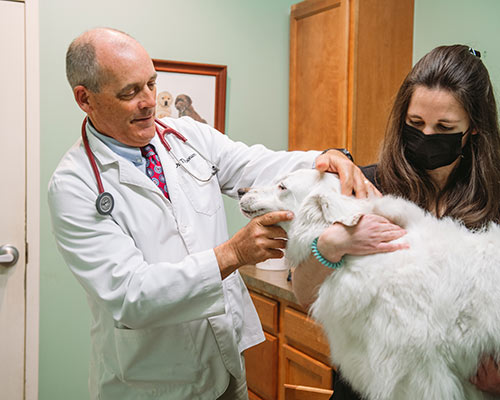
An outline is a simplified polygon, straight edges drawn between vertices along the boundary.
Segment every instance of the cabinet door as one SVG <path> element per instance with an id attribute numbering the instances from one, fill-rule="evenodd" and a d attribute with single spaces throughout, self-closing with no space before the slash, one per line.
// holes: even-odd
<path id="1" fill-rule="evenodd" d="M 318 325 L 305 314 L 286 306 L 284 313 L 284 331 L 288 343 L 294 347 L 325 363 L 329 363 L 330 360 L 329 355 L 330 354 L 328 342 L 320 325 Z"/>
<path id="2" fill-rule="evenodd" d="M 277 335 L 278 333 L 278 319 L 279 303 L 275 300 L 269 298 L 258 294 L 252 291 L 249 292 L 260 319 L 263 329 L 267 332 Z"/>
<path id="3" fill-rule="evenodd" d="M 413 40 L 413 22 L 414 0 L 383 0 L 385 1 L 359 0 L 353 3 L 357 17 L 353 35 L 355 38 L 353 66 L 350 70 L 353 89 L 351 110 L 352 116 L 352 127 L 348 129 L 348 146 L 351 150 L 357 165 L 367 165 L 377 161 L 381 144 L 385 135 L 385 131 L 392 104 L 400 86 L 412 66 Z M 349 146 L 349 138 L 350 134 L 353 143 Z"/>
<path id="4" fill-rule="evenodd" d="M 287 345 L 283 345 L 283 367 L 285 370 L 285 383 L 290 384 L 308 386 L 326 389 L 331 389 L 333 384 L 333 373 L 332 368 Z"/>
<path id="5" fill-rule="evenodd" d="M 249 389 L 248 394 L 249 400 L 262 400 L 261 398 L 251 391 Z"/>
<path id="6" fill-rule="evenodd" d="M 346 147 L 347 127 L 348 65 L 349 13 L 347 0 L 312 0 L 294 5 L 291 9 L 290 44 L 290 93 L 289 116 L 289 150 L 321 149 L 328 147 Z"/>
<path id="7" fill-rule="evenodd" d="M 265 400 L 275 400 L 277 396 L 278 362 L 278 340 L 276 337 L 264 332 L 266 339 L 264 342 L 245 351 L 245 355 L 247 375 L 247 383 L 249 390 L 260 396 Z"/>

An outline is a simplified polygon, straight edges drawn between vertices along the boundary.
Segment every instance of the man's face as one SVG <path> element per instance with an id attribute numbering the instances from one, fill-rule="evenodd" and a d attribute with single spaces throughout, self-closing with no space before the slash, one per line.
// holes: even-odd
<path id="1" fill-rule="evenodd" d="M 87 114 L 98 131 L 119 141 L 130 146 L 141 147 L 149 143 L 155 134 L 154 116 L 156 101 L 156 80 L 157 74 L 150 58 L 146 51 L 139 44 L 123 47 L 114 47 L 107 45 L 100 47 L 97 51 L 98 60 L 104 71 L 103 83 L 98 93 L 88 91 L 88 106 Z"/>

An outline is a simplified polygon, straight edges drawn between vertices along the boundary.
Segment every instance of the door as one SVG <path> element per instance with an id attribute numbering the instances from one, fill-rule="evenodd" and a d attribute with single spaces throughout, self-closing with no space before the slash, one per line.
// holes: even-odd
<path id="1" fill-rule="evenodd" d="M 26 122 L 25 31 L 25 3 L 0 0 L 0 52 L 2 61 L 0 65 L 0 86 L 3 90 L 0 99 L 0 169 L 1 173 L 0 218 L 0 390 L 2 399 L 20 400 L 25 398 L 24 388 L 25 370 L 25 342 L 26 294 L 25 290 L 26 272 L 25 246 L 26 238 Z M 5 245 L 11 245 L 10 249 L 17 249 L 19 256 L 17 262 L 13 259 L 12 252 Z"/>

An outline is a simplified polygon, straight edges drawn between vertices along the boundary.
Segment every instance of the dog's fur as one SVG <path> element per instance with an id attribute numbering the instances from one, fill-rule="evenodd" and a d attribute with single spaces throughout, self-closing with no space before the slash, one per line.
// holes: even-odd
<path id="1" fill-rule="evenodd" d="M 311 309 L 312 316 L 323 325 L 330 344 L 332 361 L 339 366 L 343 375 L 357 391 L 370 400 L 474 400 L 495 398 L 477 390 L 468 380 L 475 375 L 482 356 L 492 354 L 498 360 L 500 353 L 500 228 L 493 224 L 481 232 L 471 232 L 458 222 L 449 218 L 438 219 L 408 201 L 390 196 L 360 200 L 341 195 L 339 179 L 333 174 L 321 174 L 314 170 L 300 170 L 290 174 L 270 187 L 252 188 L 241 198 L 240 206 L 244 214 L 251 218 L 271 211 L 290 210 L 296 214 L 294 220 L 281 224 L 288 234 L 286 256 L 291 265 L 298 265 L 309 256 L 311 242 L 332 222 L 354 225 L 361 215 L 369 213 L 381 215 L 406 229 L 407 234 L 401 239 L 410 245 L 410 249 L 367 256 L 345 256 L 345 265 L 331 274 L 320 287 L 318 297 Z"/>

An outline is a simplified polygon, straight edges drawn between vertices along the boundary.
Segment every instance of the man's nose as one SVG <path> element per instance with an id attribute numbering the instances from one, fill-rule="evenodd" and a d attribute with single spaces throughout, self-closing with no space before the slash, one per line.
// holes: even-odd
<path id="1" fill-rule="evenodd" d="M 239 188 L 237 192 L 238 194 L 239 199 L 240 199 L 251 189 L 249 188 Z"/>
<path id="2" fill-rule="evenodd" d="M 150 90 L 152 89 L 146 88 L 143 94 L 139 104 L 139 108 L 143 109 L 146 108 L 155 108 L 156 104 L 156 89 Z"/>

